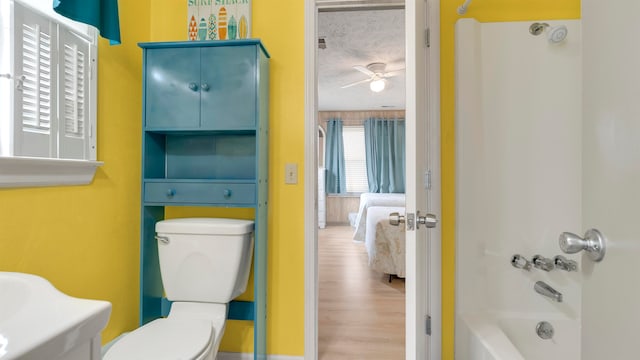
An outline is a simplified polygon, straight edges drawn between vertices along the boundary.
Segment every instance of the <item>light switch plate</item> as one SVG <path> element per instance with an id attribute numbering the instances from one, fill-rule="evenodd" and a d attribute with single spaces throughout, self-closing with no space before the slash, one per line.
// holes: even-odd
<path id="1" fill-rule="evenodd" d="M 298 167 L 296 163 L 286 163 L 285 166 L 285 184 L 297 184 L 298 172 Z"/>

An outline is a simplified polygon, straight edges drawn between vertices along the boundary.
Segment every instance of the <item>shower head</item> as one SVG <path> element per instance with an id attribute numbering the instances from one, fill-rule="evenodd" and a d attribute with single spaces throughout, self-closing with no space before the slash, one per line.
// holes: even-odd
<path id="1" fill-rule="evenodd" d="M 529 30 L 530 33 L 535 36 L 542 34 L 547 29 L 547 38 L 549 42 L 553 44 L 557 44 L 563 41 L 566 37 L 568 33 L 568 29 L 565 25 L 561 25 L 553 27 L 546 23 L 534 23 L 530 25 Z"/>

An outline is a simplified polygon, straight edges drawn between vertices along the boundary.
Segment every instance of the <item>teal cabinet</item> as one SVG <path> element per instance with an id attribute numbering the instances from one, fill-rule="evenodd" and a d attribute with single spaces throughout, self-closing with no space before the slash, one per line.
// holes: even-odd
<path id="1" fill-rule="evenodd" d="M 247 48 L 203 48 L 201 54 L 202 84 L 210 90 L 201 92 L 201 127 L 209 129 L 254 129 L 256 125 L 256 119 L 255 115 L 257 106 L 256 85 L 258 80 L 255 75 L 257 68 L 255 49 Z"/>
<path id="2" fill-rule="evenodd" d="M 257 77 L 259 62 L 257 47 L 237 46 L 226 47 L 212 46 L 193 48 L 155 48 L 146 50 L 145 83 L 146 92 L 145 105 L 145 127 L 158 130 L 169 129 L 228 130 L 255 129 L 258 94 Z"/>
<path id="3" fill-rule="evenodd" d="M 229 319 L 250 320 L 254 322 L 254 359 L 266 359 L 266 311 L 268 148 L 268 103 L 269 55 L 259 40 L 184 42 L 140 43 L 143 53 L 143 91 L 141 235 L 140 324 L 168 315 L 171 304 L 164 297 L 158 262 L 155 235 L 155 223 L 163 219 L 166 206 L 242 207 L 255 209 L 255 247 L 253 256 L 254 278 L 254 302 L 235 301 L 230 304 Z"/>
<path id="4" fill-rule="evenodd" d="M 145 113 L 144 124 L 145 128 L 168 129 L 198 129 L 200 122 L 200 48 L 159 48 L 150 50 L 145 54 L 144 77 L 145 81 L 144 85 L 145 95 L 144 101 Z"/>

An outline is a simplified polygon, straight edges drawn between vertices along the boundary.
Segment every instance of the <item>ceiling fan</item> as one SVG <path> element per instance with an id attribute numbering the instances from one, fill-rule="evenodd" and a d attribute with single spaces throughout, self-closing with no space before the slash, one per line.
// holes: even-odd
<path id="1" fill-rule="evenodd" d="M 354 86 L 360 84 L 368 82 L 370 87 L 371 91 L 378 92 L 382 91 L 386 87 L 386 83 L 385 79 L 395 76 L 400 71 L 405 68 L 401 68 L 388 71 L 385 71 L 386 67 L 385 63 L 378 62 L 374 62 L 369 64 L 365 66 L 357 65 L 353 66 L 353 68 L 369 76 L 369 78 L 350 83 L 345 85 L 341 86 L 341 88 L 346 88 Z"/>

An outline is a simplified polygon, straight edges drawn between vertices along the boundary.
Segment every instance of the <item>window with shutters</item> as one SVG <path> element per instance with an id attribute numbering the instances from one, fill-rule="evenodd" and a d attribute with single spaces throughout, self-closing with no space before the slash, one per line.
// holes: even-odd
<path id="1" fill-rule="evenodd" d="M 1 1 L 0 8 L 0 101 L 0 186 L 25 186 L 79 184 L 90 182 L 97 166 L 102 164 L 96 161 L 97 32 L 91 27 L 71 21 L 53 12 L 51 0 L 34 0 L 28 1 Z"/>
<path id="2" fill-rule="evenodd" d="M 357 193 L 368 192 L 368 186 L 366 166 L 365 141 L 364 136 L 364 126 L 343 126 L 343 137 L 346 177 L 346 191 L 349 193 Z"/>

